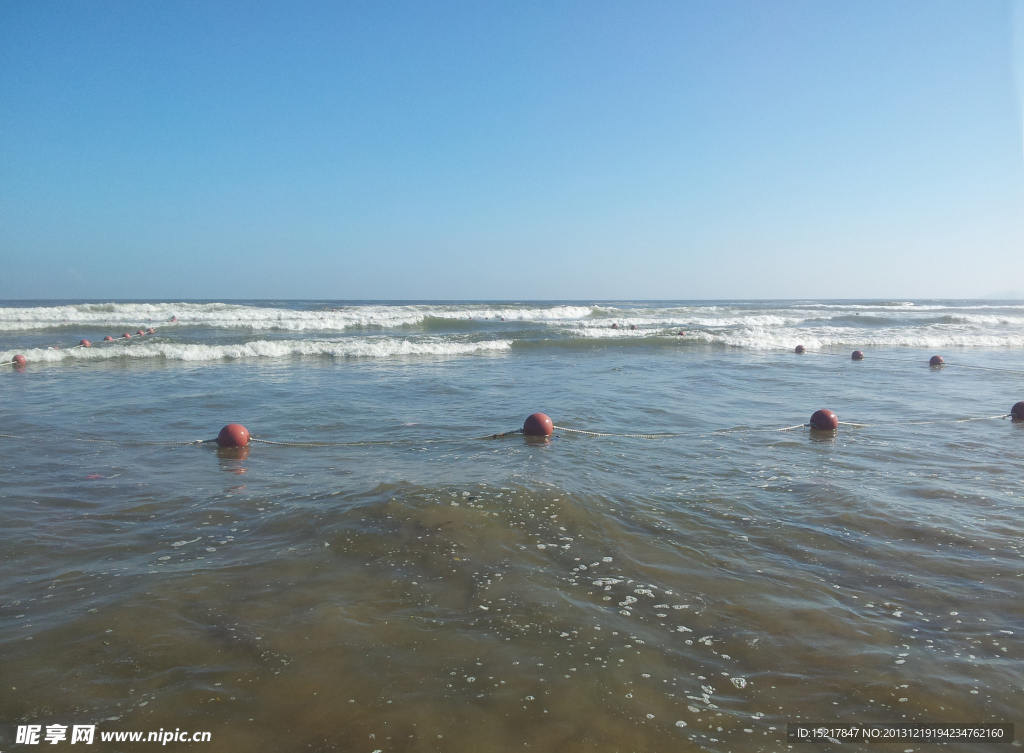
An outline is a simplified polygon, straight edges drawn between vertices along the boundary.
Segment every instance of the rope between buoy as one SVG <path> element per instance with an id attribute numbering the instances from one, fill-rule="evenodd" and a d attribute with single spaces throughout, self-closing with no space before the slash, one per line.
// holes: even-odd
<path id="1" fill-rule="evenodd" d="M 478 437 L 476 438 L 480 440 L 485 440 L 502 438 L 508 436 L 519 435 L 525 433 L 524 429 L 518 429 L 513 431 L 509 431 Z"/>
<path id="2" fill-rule="evenodd" d="M 1005 419 L 1011 417 L 1012 414 L 1001 414 L 1001 415 L 960 419 L 952 419 L 928 421 L 904 422 L 900 422 L 906 425 L 924 425 L 948 423 L 961 423 L 985 420 Z"/>
<path id="3" fill-rule="evenodd" d="M 381 445 L 396 444 L 397 442 L 385 440 L 372 440 L 357 442 L 281 442 L 255 438 L 250 438 L 250 443 L 259 443 L 276 446 L 301 447 L 338 447 L 368 445 Z"/>
<path id="4" fill-rule="evenodd" d="M 681 434 L 673 433 L 649 434 L 632 434 L 604 433 L 581 430 L 572 429 L 564 427 L 554 426 L 553 429 L 565 432 L 600 437 L 616 437 L 639 438 L 649 439 L 666 438 L 682 436 Z"/>
<path id="5" fill-rule="evenodd" d="M 954 362 L 941 363 L 940 367 L 954 367 L 970 369 L 997 371 L 1018 374 L 1024 374 L 1024 370 L 995 367 L 990 367 L 970 365 Z M 908 358 L 898 358 L 887 356 L 870 355 L 865 353 L 863 360 L 867 361 L 871 360 L 913 364 L 920 365 L 927 365 L 916 359 Z M 841 353 L 822 351 L 805 351 L 810 354 L 842 357 L 847 359 L 851 356 L 847 353 Z"/>
<path id="6" fill-rule="evenodd" d="M 373 445 L 428 444 L 466 441 L 459 438 L 431 439 L 420 439 L 372 440 L 348 442 L 280 442 L 250 437 L 249 443 L 260 443 L 275 446 L 300 447 L 349 447 Z M 478 439 L 486 439 L 492 437 L 482 437 Z"/>
<path id="7" fill-rule="evenodd" d="M 72 441 L 99 443 L 109 443 L 125 445 L 156 445 L 179 446 L 195 445 L 213 443 L 217 441 L 216 439 L 195 440 L 187 441 L 172 441 L 124 440 L 88 438 L 72 438 Z"/>

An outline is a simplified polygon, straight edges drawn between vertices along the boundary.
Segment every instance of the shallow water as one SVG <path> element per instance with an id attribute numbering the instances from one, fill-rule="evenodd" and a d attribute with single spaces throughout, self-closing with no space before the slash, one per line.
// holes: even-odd
<path id="1" fill-rule="evenodd" d="M 97 724 L 99 730 L 208 729 L 214 750 L 549 751 L 783 750 L 787 721 L 1022 721 L 1024 426 L 998 417 L 1024 396 L 1024 306 L 978 302 L 601 305 L 318 304 L 264 304 L 8 305 L 0 310 L 0 358 L 24 351 L 29 367 L 0 371 L 0 433 L 22 439 L 0 438 L 0 716 L 0 743 L 12 746 L 16 724 Z M 563 428 L 676 436 L 653 439 L 577 435 L 559 430 L 550 441 L 479 438 L 518 427 L 533 410 L 544 410 Z M 255 444 L 243 451 L 141 443 L 206 439 L 233 420 L 265 440 L 338 444 L 304 447 Z M 833 408 L 845 423 L 834 436 L 775 430 L 803 423 L 819 407 Z M 80 339 L 156 325 L 157 335 L 88 349 L 66 349 Z M 926 366 L 936 346 L 950 365 L 941 370 Z M 868 351 L 863 362 L 848 359 L 853 346 Z"/>

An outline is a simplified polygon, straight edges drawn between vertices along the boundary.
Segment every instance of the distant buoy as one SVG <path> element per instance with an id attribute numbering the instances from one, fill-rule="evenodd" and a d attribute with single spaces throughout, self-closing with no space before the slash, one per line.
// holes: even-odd
<path id="1" fill-rule="evenodd" d="M 944 360 L 942 356 L 939 355 L 935 355 L 930 358 L 929 363 L 930 367 L 940 367 L 944 365 Z"/>
<path id="2" fill-rule="evenodd" d="M 839 420 L 836 414 L 832 411 L 828 409 L 820 409 L 813 413 L 810 420 L 810 425 L 812 429 L 820 431 L 833 431 L 837 429 L 839 424 Z"/>
<path id="3" fill-rule="evenodd" d="M 550 436 L 553 432 L 553 422 L 546 414 L 538 412 L 530 415 L 525 421 L 523 427 L 524 433 L 528 436 Z"/>
<path id="4" fill-rule="evenodd" d="M 87 339 L 82 339 L 79 344 L 80 346 L 88 348 L 91 347 L 91 342 Z"/>
<path id="5" fill-rule="evenodd" d="M 638 330 L 638 326 L 634 324 L 630 325 L 630 330 Z"/>
<path id="6" fill-rule="evenodd" d="M 113 341 L 114 339 L 113 337 L 108 335 L 104 337 L 104 341 Z"/>
<path id="7" fill-rule="evenodd" d="M 1019 401 L 1012 406 L 1011 410 L 1011 414 L 1012 420 L 1017 421 L 1024 421 L 1024 401 Z"/>
<path id="8" fill-rule="evenodd" d="M 611 328 L 612 329 L 618 329 L 619 327 L 620 326 L 616 323 L 612 323 Z"/>
<path id="9" fill-rule="evenodd" d="M 855 350 L 851 356 L 852 360 L 858 361 L 863 360 L 864 356 L 863 352 L 859 350 Z"/>
<path id="10" fill-rule="evenodd" d="M 16 366 L 26 366 L 27 360 L 23 355 L 19 354 L 12 357 L 12 364 Z"/>
<path id="11" fill-rule="evenodd" d="M 222 428 L 216 440 L 217 444 L 221 447 L 228 448 L 240 448 L 248 445 L 250 438 L 248 430 L 243 426 L 239 424 L 228 424 Z"/>
<path id="12" fill-rule="evenodd" d="M 793 351 L 797 354 L 804 354 L 805 352 L 805 346 L 803 345 L 797 345 Z"/>
<path id="13" fill-rule="evenodd" d="M 123 339 L 130 339 L 131 337 L 132 336 L 128 333 L 123 333 L 122 336 Z"/>
<path id="14" fill-rule="evenodd" d="M 139 329 L 136 334 L 140 336 L 144 336 L 146 333 L 144 330 L 140 329 Z"/>

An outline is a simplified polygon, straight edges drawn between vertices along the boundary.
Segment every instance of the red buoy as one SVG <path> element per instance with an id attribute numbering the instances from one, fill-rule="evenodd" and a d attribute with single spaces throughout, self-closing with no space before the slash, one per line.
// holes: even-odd
<path id="1" fill-rule="evenodd" d="M 1013 421 L 1024 421 L 1024 401 L 1019 401 L 1012 406 L 1011 411 L 1011 416 Z"/>
<path id="2" fill-rule="evenodd" d="M 27 360 L 23 355 L 19 354 L 12 357 L 12 364 L 16 366 L 26 366 Z"/>
<path id="3" fill-rule="evenodd" d="M 122 336 L 123 339 L 130 339 L 131 337 L 132 336 L 128 333 L 123 333 Z"/>
<path id="4" fill-rule="evenodd" d="M 140 336 L 142 336 L 146 334 L 145 330 L 139 329 L 136 334 Z"/>
<path id="5" fill-rule="evenodd" d="M 529 415 L 525 421 L 523 426 L 524 432 L 527 436 L 550 436 L 554 429 L 552 420 L 545 414 L 540 412 Z"/>
<path id="6" fill-rule="evenodd" d="M 108 335 L 104 337 L 104 341 L 113 341 L 114 339 L 113 337 Z"/>
<path id="7" fill-rule="evenodd" d="M 795 348 L 795 353 L 798 354 L 803 354 L 805 351 L 805 346 L 801 345 L 797 345 Z"/>
<path id="8" fill-rule="evenodd" d="M 91 347 L 91 342 L 87 339 L 82 339 L 79 344 L 81 346 L 86 348 Z"/>
<path id="9" fill-rule="evenodd" d="M 851 356 L 852 360 L 858 361 L 863 360 L 864 356 L 863 352 L 859 350 L 855 350 Z"/>
<path id="10" fill-rule="evenodd" d="M 152 328 L 150 328 L 146 330 L 146 334 L 150 335 L 155 334 L 155 330 Z"/>
<path id="11" fill-rule="evenodd" d="M 248 430 L 243 426 L 239 424 L 228 424 L 222 428 L 216 440 L 217 444 L 221 447 L 228 448 L 240 448 L 248 445 L 250 438 Z"/>
<path id="12" fill-rule="evenodd" d="M 810 425 L 813 430 L 824 431 L 833 431 L 837 429 L 839 424 L 839 420 L 836 414 L 832 411 L 828 409 L 820 409 L 813 413 L 810 420 Z"/>
<path id="13" fill-rule="evenodd" d="M 939 367 L 944 365 L 944 359 L 939 355 L 935 355 L 930 358 L 929 363 L 930 367 Z"/>

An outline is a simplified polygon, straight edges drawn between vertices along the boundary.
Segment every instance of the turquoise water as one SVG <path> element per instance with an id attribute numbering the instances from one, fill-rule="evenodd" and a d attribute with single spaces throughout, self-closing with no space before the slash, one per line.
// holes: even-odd
<path id="1" fill-rule="evenodd" d="M 509 750 L 781 750 L 788 721 L 1018 721 L 1022 700 L 1024 425 L 1002 418 L 1024 394 L 1024 306 L 1007 302 L 520 304 L 165 303 L 88 305 L 52 303 L 0 307 L 0 359 L 24 352 L 29 365 L 0 375 L 0 545 L 0 643 L 3 653 L 0 741 L 11 746 L 18 724 L 96 724 L 99 730 L 208 729 L 214 750 L 504 751 Z M 156 443 L 208 439 L 233 420 L 264 440 L 322 446 L 252 445 L 244 451 Z M 491 434 L 516 429 L 538 409 L 561 427 L 605 433 L 670 434 L 656 439 L 579 435 L 559 429 L 549 441 Z M 825 406 L 845 423 L 834 436 L 794 428 Z M 85 349 L 67 346 L 151 325 L 157 334 Z M 945 355 L 946 369 L 927 367 L 935 352 Z"/>

